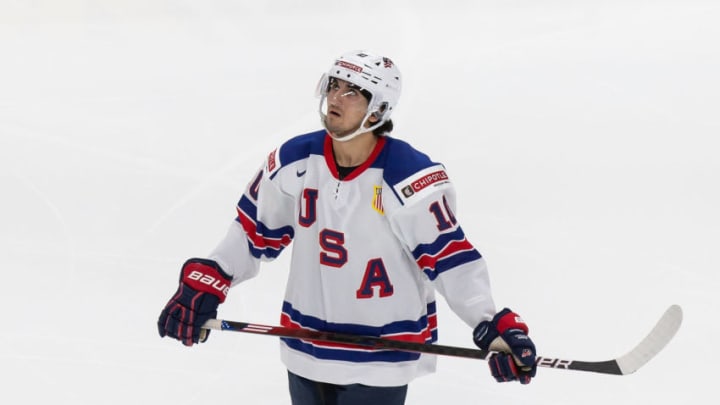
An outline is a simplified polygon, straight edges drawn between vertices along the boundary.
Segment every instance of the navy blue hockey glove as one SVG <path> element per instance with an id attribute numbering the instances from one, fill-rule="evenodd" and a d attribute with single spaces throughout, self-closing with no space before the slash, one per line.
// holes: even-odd
<path id="1" fill-rule="evenodd" d="M 187 346 L 206 341 L 210 330 L 202 330 L 201 326 L 208 320 L 217 316 L 217 308 L 226 298 L 232 278 L 223 271 L 216 262 L 210 260 L 193 258 L 186 261 L 181 270 L 179 287 L 160 314 L 158 321 L 158 330 L 161 337 L 167 336 L 177 339 Z"/>
<path id="2" fill-rule="evenodd" d="M 514 381 L 516 380 L 523 384 L 528 384 L 535 375 L 537 370 L 535 345 L 528 335 L 528 327 L 520 317 L 508 308 L 504 309 L 496 314 L 491 321 L 483 321 L 474 329 L 473 336 L 475 344 L 482 349 L 498 352 L 491 355 L 489 362 L 491 373 L 498 382 Z"/>

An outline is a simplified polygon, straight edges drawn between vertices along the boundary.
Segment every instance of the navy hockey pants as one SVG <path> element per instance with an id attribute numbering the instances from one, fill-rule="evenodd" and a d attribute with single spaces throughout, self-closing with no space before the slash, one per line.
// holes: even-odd
<path id="1" fill-rule="evenodd" d="M 292 405 L 404 405 L 408 386 L 383 387 L 369 386 L 360 384 L 340 385 L 318 382 L 301 377 L 288 371 L 289 386 Z"/>

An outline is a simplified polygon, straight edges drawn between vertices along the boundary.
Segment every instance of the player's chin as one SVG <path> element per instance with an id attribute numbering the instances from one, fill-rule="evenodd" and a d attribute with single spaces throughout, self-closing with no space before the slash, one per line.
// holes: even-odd
<path id="1" fill-rule="evenodd" d="M 347 135 L 351 133 L 353 131 L 347 131 L 347 129 L 339 125 L 333 125 L 332 122 L 326 121 L 326 127 L 330 133 L 331 132 L 335 137 L 342 137 Z"/>
<path id="2" fill-rule="evenodd" d="M 338 129 L 340 128 L 342 123 L 342 119 L 340 115 L 334 113 L 330 113 L 325 120 L 326 126 L 331 127 Z"/>

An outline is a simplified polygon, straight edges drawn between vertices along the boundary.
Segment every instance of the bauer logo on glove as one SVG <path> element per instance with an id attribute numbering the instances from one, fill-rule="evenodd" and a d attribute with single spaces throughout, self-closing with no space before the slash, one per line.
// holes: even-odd
<path id="1" fill-rule="evenodd" d="M 191 281 L 196 281 L 205 285 L 209 286 L 222 293 L 226 298 L 229 290 L 229 283 L 222 279 L 213 277 L 213 276 L 204 273 L 197 270 L 192 270 L 187 276 L 186 282 L 193 287 L 193 283 L 197 287 L 197 285 Z"/>
<path id="2" fill-rule="evenodd" d="M 196 343 L 204 342 L 209 337 L 209 331 L 202 330 L 202 325 L 209 319 L 216 318 L 218 305 L 225 301 L 232 277 L 223 271 L 217 263 L 211 260 L 194 258 L 186 261 L 181 270 L 179 285 L 177 291 L 168 302 L 159 317 L 157 325 L 161 337 L 168 336 L 178 340 L 188 347 Z"/>

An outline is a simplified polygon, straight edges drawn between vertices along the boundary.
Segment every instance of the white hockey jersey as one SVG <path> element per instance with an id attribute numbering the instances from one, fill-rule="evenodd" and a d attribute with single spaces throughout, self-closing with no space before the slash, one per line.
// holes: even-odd
<path id="1" fill-rule="evenodd" d="M 466 238 L 454 214 L 455 193 L 444 167 L 402 141 L 391 137 L 381 137 L 368 160 L 341 181 L 333 156 L 331 139 L 324 130 L 294 137 L 271 153 L 238 202 L 237 217 L 226 236 L 210 255 L 233 279 L 233 286 L 258 274 L 261 261 L 272 260 L 293 242 L 291 263 L 280 322 L 283 326 L 348 333 L 430 343 L 437 340 L 435 290 L 442 294 L 454 312 L 472 328 L 495 314 L 485 261 Z M 416 377 L 435 371 L 435 356 L 385 350 L 370 350 L 351 346 L 282 338 L 281 358 L 289 370 L 306 378 L 337 384 L 359 383 L 376 386 L 396 386 L 406 384 Z"/>

